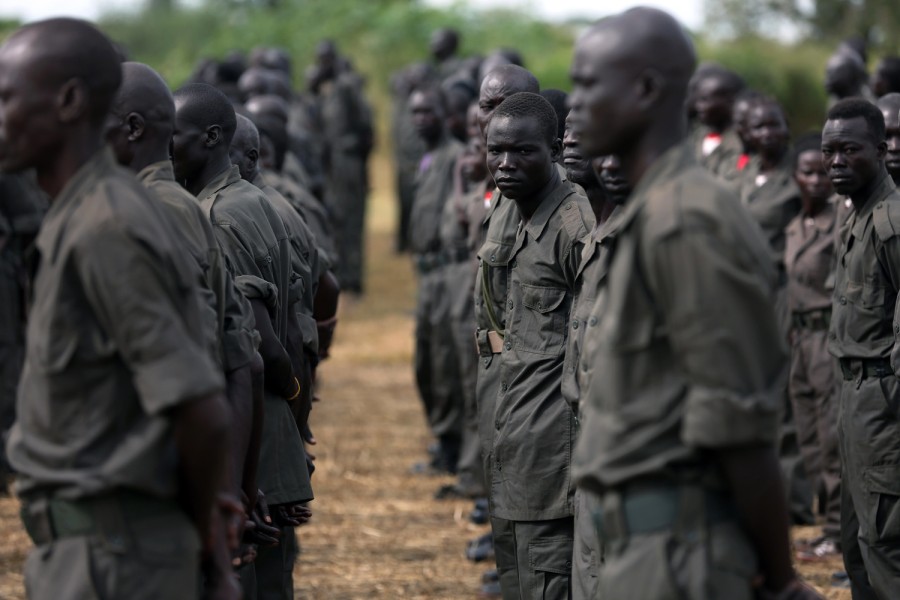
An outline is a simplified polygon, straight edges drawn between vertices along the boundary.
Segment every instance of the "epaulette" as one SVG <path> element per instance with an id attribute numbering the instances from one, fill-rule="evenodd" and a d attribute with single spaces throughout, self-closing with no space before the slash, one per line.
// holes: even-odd
<path id="1" fill-rule="evenodd" d="M 877 203 L 872 214 L 874 230 L 879 239 L 882 243 L 897 235 L 900 228 L 900 199 L 893 198 L 889 198 Z"/>

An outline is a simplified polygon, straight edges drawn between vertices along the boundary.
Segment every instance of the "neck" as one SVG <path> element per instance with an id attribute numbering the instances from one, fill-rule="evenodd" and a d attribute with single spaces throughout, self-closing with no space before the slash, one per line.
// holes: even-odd
<path id="1" fill-rule="evenodd" d="M 187 190 L 196 196 L 216 177 L 231 167 L 231 162 L 227 153 L 216 155 L 211 155 L 210 159 L 197 174 L 195 177 L 187 181 L 185 186 Z"/>
<path id="2" fill-rule="evenodd" d="M 555 166 L 551 171 L 551 176 L 542 188 L 532 195 L 527 198 L 519 199 L 514 199 L 522 216 L 524 222 L 529 222 L 534 213 L 549 193 L 560 181 L 558 172 Z"/>
<path id="3" fill-rule="evenodd" d="M 153 164 L 169 160 L 169 152 L 168 143 L 162 144 L 147 143 L 139 144 L 135 149 L 133 157 L 128 166 L 133 172 L 138 173 L 147 167 Z"/>
<path id="4" fill-rule="evenodd" d="M 885 173 L 883 169 L 864 186 L 849 196 L 857 211 L 861 210 L 870 199 L 886 173 Z"/>
<path id="5" fill-rule="evenodd" d="M 813 217 L 820 213 L 824 209 L 827 204 L 827 198 L 823 199 L 819 198 L 812 198 L 803 196 L 801 200 L 801 206 L 803 215 L 809 217 Z"/>
<path id="6" fill-rule="evenodd" d="M 670 119 L 660 119 L 654 128 L 650 129 L 646 133 L 630 151 L 620 156 L 623 171 L 631 189 L 635 189 L 651 165 L 661 156 L 675 146 L 683 142 L 686 134 L 686 125 L 683 119 L 676 121 L 676 125 L 672 126 Z"/>
<path id="7" fill-rule="evenodd" d="M 436 149 L 440 144 L 444 137 L 444 133 L 442 132 L 437 134 L 429 137 L 422 136 L 422 138 L 428 151 L 432 151 Z"/>
<path id="8" fill-rule="evenodd" d="M 616 205 L 609 200 L 602 188 L 599 185 L 586 187 L 582 186 L 586 194 L 598 226 L 606 221 L 614 209 Z"/>
<path id="9" fill-rule="evenodd" d="M 61 149 L 52 162 L 37 168 L 37 179 L 39 187 L 53 200 L 57 197 L 66 185 L 87 162 L 103 149 L 104 142 L 99 132 L 89 129 L 82 132 L 75 132 L 64 141 Z"/>
<path id="10" fill-rule="evenodd" d="M 780 148 L 777 152 L 770 154 L 760 154 L 760 165 L 763 172 L 771 171 L 777 169 L 781 162 L 787 150 L 786 146 L 785 148 Z"/>
<path id="11" fill-rule="evenodd" d="M 900 170 L 897 171 L 893 173 L 889 173 L 893 181 L 896 186 L 900 187 Z"/>

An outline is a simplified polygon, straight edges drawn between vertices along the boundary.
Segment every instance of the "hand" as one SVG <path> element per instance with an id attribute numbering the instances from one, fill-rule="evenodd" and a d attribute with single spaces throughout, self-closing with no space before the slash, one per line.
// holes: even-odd
<path id="1" fill-rule="evenodd" d="M 295 527 L 305 525 L 310 519 L 312 515 L 311 509 L 307 506 L 298 504 L 288 506 L 282 505 L 277 506 L 278 522 Z"/>
<path id="2" fill-rule="evenodd" d="M 241 600 L 242 596 L 242 590 L 239 584 L 237 576 L 230 572 L 219 574 L 214 578 L 208 578 L 204 587 L 203 600 Z"/>
<path id="3" fill-rule="evenodd" d="M 225 528 L 226 540 L 227 545 L 230 551 L 235 551 L 239 546 L 243 533 L 243 529 L 247 519 L 242 503 L 237 500 L 232 494 L 225 492 L 220 492 L 217 497 L 217 508 Z"/>
<path id="4" fill-rule="evenodd" d="M 779 592 L 772 592 L 764 588 L 760 588 L 758 596 L 760 600 L 824 600 L 824 597 L 807 585 L 795 578 Z"/>
<path id="5" fill-rule="evenodd" d="M 252 522 L 252 526 L 247 527 L 245 531 L 244 541 L 250 543 L 254 543 L 266 546 L 276 546 L 279 542 L 280 530 L 273 525 L 273 521 L 269 513 L 269 509 L 266 503 L 264 494 L 260 491 L 258 494 L 257 505 L 251 513 L 250 518 Z"/>

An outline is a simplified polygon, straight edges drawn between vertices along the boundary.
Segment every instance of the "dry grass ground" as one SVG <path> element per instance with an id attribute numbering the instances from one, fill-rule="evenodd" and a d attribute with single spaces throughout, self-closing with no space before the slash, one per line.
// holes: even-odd
<path id="1" fill-rule="evenodd" d="M 436 487 L 451 480 L 410 475 L 409 465 L 424 458 L 429 438 L 413 384 L 411 364 L 413 327 L 414 285 L 409 260 L 393 254 L 391 233 L 394 221 L 389 165 L 379 161 L 373 168 L 374 190 L 368 222 L 367 293 L 362 299 L 344 301 L 332 359 L 322 368 L 322 399 L 312 415 L 318 444 L 313 450 L 317 457 L 313 522 L 300 531 L 302 554 L 295 571 L 298 598 L 305 600 L 396 599 L 474 599 L 484 566 L 469 564 L 463 557 L 465 542 L 487 530 L 468 523 L 466 516 L 471 506 L 468 502 L 431 500 Z M 16 500 L 0 498 L 0 600 L 24 599 L 20 567 L 30 544 L 18 521 Z M 850 600 L 849 591 L 829 588 L 830 573 L 840 567 L 839 561 L 813 568 L 801 567 L 804 574 L 833 600 Z M 811 535 L 810 529 L 797 533 Z"/>

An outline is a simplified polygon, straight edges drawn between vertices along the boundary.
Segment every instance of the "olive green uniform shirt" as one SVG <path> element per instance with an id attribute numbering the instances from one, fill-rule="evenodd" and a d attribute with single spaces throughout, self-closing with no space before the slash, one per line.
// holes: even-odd
<path id="1" fill-rule="evenodd" d="M 573 514 L 569 468 L 574 435 L 574 415 L 560 390 L 568 321 L 582 247 L 581 241 L 595 223 L 588 201 L 554 173 L 552 185 L 528 222 L 520 221 L 509 257 L 505 331 L 499 367 L 500 388 L 495 402 L 492 444 L 493 467 L 489 475 L 492 516 L 503 519 L 525 521 L 559 519 Z"/>
<path id="2" fill-rule="evenodd" d="M 840 232 L 841 242 L 839 249 L 835 279 L 829 349 L 834 356 L 841 358 L 891 359 L 895 373 L 900 373 L 900 356 L 894 350 L 898 329 L 897 296 L 900 283 L 900 197 L 890 177 L 883 171 L 880 183 L 868 201 L 859 209 L 852 212 Z"/>
<path id="3" fill-rule="evenodd" d="M 416 188 L 411 212 L 409 237 L 411 251 L 416 254 L 428 254 L 441 251 L 441 238 L 440 231 L 444 206 L 448 199 L 453 195 L 454 187 L 453 175 L 456 161 L 463 149 L 462 144 L 446 133 L 433 150 L 427 151 L 423 157 L 415 184 Z"/>
<path id="4" fill-rule="evenodd" d="M 834 238 L 838 211 L 835 203 L 829 202 L 819 213 L 811 217 L 799 214 L 789 224 L 786 230 L 785 263 L 787 275 L 787 296 L 789 309 L 795 313 L 802 313 L 816 310 L 831 309 L 831 287 L 828 280 L 833 280 L 832 274 L 835 250 Z"/>
<path id="5" fill-rule="evenodd" d="M 250 299 L 260 299 L 268 304 L 274 329 L 283 346 L 287 347 L 288 323 L 292 317 L 292 299 L 298 291 L 292 287 L 297 279 L 293 271 L 290 239 L 282 220 L 272 206 L 264 192 L 241 178 L 238 166 L 232 166 L 211 181 L 198 196 L 202 207 L 209 214 L 217 239 L 234 268 L 236 285 Z M 267 391 L 265 397 L 263 432 L 259 463 L 259 486 L 266 494 L 268 502 L 273 505 L 307 501 L 313 498 L 303 445 L 291 409 L 286 400 Z"/>
<path id="6" fill-rule="evenodd" d="M 774 310 L 776 276 L 766 242 L 759 229 L 735 196 L 697 165 L 692 149 L 681 144 L 667 151 L 649 168 L 623 208 L 616 245 L 607 255 L 608 273 L 589 318 L 580 363 L 584 413 L 573 467 L 578 485 L 600 492 L 640 481 L 702 484 L 714 488 L 726 487 L 718 466 L 706 450 L 752 444 L 775 444 L 787 370 L 786 351 Z"/>
<path id="7" fill-rule="evenodd" d="M 743 151 L 743 145 L 740 138 L 734 128 L 729 128 L 721 133 L 721 142 L 712 152 L 706 155 L 703 154 L 703 142 L 706 136 L 714 132 L 708 127 L 698 123 L 691 133 L 689 140 L 697 161 L 705 168 L 720 179 L 731 179 L 737 172 L 737 162 Z"/>
<path id="8" fill-rule="evenodd" d="M 314 355 L 318 355 L 318 334 L 313 314 L 314 300 L 323 266 L 320 262 L 315 238 L 302 217 L 278 191 L 264 182 L 258 174 L 252 183 L 263 191 L 282 220 L 290 240 L 292 260 L 292 269 L 297 280 L 293 286 L 298 297 L 292 298 L 305 348 Z"/>
<path id="9" fill-rule="evenodd" d="M 18 397 L 18 420 L 8 444 L 10 462 L 19 473 L 19 494 L 27 498 L 43 494 L 74 499 L 124 488 L 172 499 L 178 490 L 176 454 L 169 411 L 188 400 L 223 391 L 223 376 L 204 347 L 206 333 L 202 329 L 202 302 L 181 245 L 168 230 L 166 216 L 132 175 L 116 165 L 108 148 L 94 155 L 67 184 L 48 211 L 35 244 L 39 255 L 27 335 L 26 361 Z"/>
<path id="10" fill-rule="evenodd" d="M 137 174 L 138 180 L 159 199 L 164 210 L 171 218 L 181 241 L 189 251 L 196 264 L 200 267 L 201 286 L 209 297 L 208 301 L 215 314 L 216 332 L 216 354 L 222 362 L 225 371 L 229 372 L 249 364 L 259 344 L 259 335 L 256 331 L 252 310 L 246 298 L 235 289 L 233 277 L 226 267 L 226 262 L 209 222 L 195 198 L 175 181 L 171 162 L 163 161 L 146 166 Z"/>
<path id="11" fill-rule="evenodd" d="M 769 243 L 772 259 L 779 268 L 783 268 L 785 245 L 785 230 L 791 220 L 799 214 L 801 206 L 800 193 L 794 180 L 790 152 L 786 156 L 777 170 L 770 172 L 761 184 L 756 180 L 760 175 L 760 163 L 758 157 L 753 157 L 736 182 L 738 192 L 742 201 L 751 215 L 761 227 Z"/>

